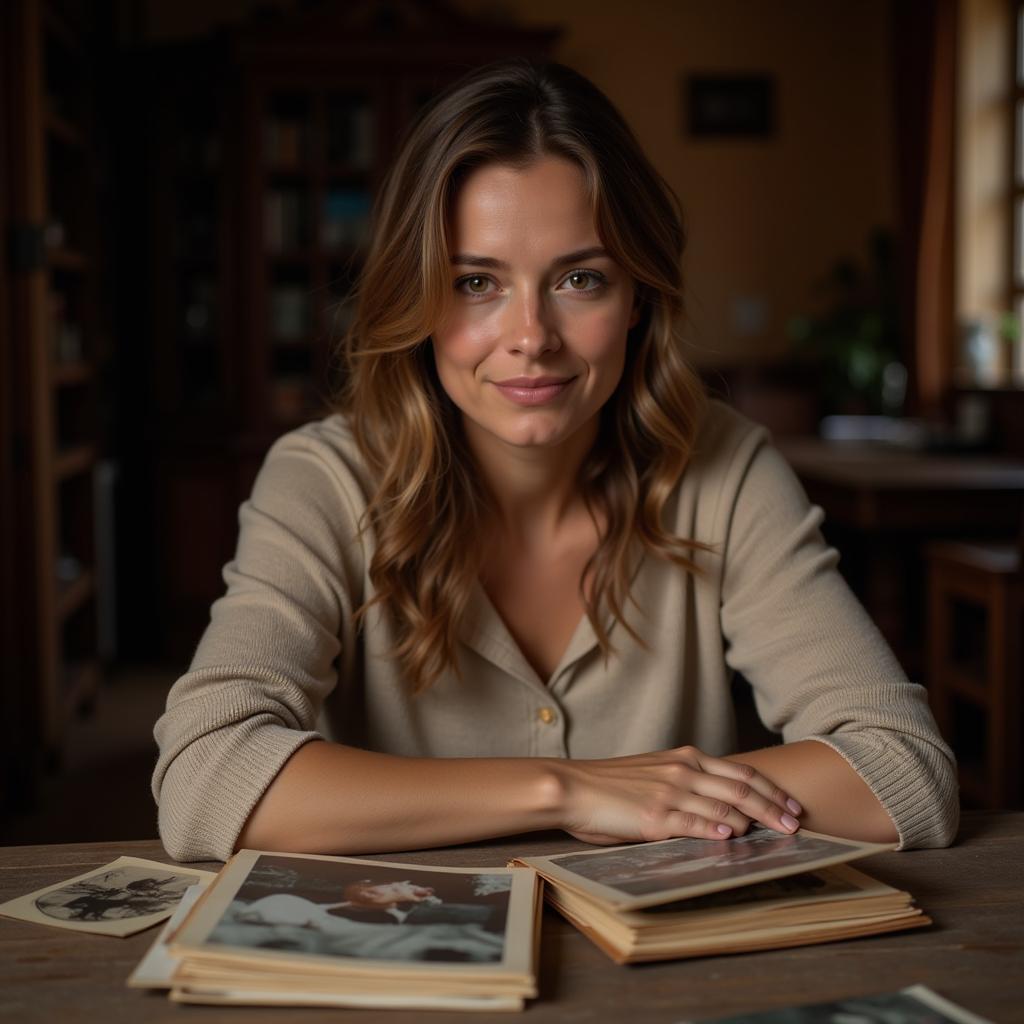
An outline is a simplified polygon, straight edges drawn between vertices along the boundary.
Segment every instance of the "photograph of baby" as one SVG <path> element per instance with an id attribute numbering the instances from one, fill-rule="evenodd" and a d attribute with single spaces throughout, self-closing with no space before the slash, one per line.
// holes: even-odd
<path id="1" fill-rule="evenodd" d="M 859 845 L 803 832 L 787 835 L 764 829 L 755 829 L 745 835 L 719 842 L 687 838 L 644 844 L 597 853 L 558 855 L 548 859 L 548 864 L 569 874 L 562 876 L 571 881 L 573 875 L 597 884 L 614 895 L 638 897 L 653 894 L 694 894 L 734 887 L 747 879 L 751 882 L 797 873 L 863 855 Z"/>
<path id="2" fill-rule="evenodd" d="M 352 958 L 397 961 L 498 962 L 503 959 L 511 879 L 510 874 L 454 874 L 425 869 L 305 860 L 261 854 L 206 940 L 210 943 Z"/>

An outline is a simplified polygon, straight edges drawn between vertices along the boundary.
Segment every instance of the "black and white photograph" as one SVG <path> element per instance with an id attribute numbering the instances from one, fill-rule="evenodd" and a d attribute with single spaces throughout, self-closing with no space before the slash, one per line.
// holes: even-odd
<path id="1" fill-rule="evenodd" d="M 798 1006 L 722 1018 L 706 1024 L 952 1024 L 990 1024 L 985 1019 L 971 1013 L 943 998 L 925 986 L 919 985 L 896 992 L 854 997 L 834 1001 Z"/>
<path id="2" fill-rule="evenodd" d="M 288 857 L 261 857 L 207 941 L 233 946 L 251 946 L 335 956 L 391 960 L 439 960 L 457 962 L 499 962 L 502 958 L 511 876 L 476 874 L 439 877 L 433 872 L 351 865 L 322 865 L 308 874 L 298 871 Z"/>
<path id="3" fill-rule="evenodd" d="M 195 922 L 187 921 L 179 940 L 185 946 L 198 942 L 212 955 L 232 949 L 321 958 L 342 962 L 415 963 L 498 965 L 508 961 L 514 916 L 522 918 L 515 926 L 520 932 L 530 918 L 533 872 L 521 873 L 506 869 L 441 869 L 355 859 L 242 852 L 229 864 Z M 513 890 L 518 880 L 518 916 L 513 911 Z"/>
<path id="4" fill-rule="evenodd" d="M 790 836 L 765 829 L 753 829 L 745 835 L 722 841 L 682 838 L 596 851 L 539 858 L 522 858 L 522 862 L 565 884 L 598 897 L 619 909 L 637 909 L 795 874 L 891 849 L 892 845 L 856 843 L 804 830 Z"/>
<path id="5" fill-rule="evenodd" d="M 171 866 L 130 857 L 121 857 L 97 870 L 90 871 L 0 905 L 0 915 L 65 928 L 123 937 L 156 925 L 171 916 L 186 890 L 194 884 L 212 879 L 212 872 L 197 870 L 181 870 Z"/>

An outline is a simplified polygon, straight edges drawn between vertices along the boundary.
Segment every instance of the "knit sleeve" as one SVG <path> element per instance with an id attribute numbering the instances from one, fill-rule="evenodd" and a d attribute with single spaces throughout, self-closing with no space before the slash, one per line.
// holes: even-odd
<path id="1" fill-rule="evenodd" d="M 170 689 L 165 712 L 154 726 L 159 755 L 151 784 L 159 809 L 159 831 L 166 850 L 177 860 L 227 859 L 252 809 L 288 758 L 303 744 L 318 737 L 316 723 L 323 701 L 336 684 L 342 618 L 351 616 L 362 576 L 361 546 L 357 537 L 351 482 L 334 447 L 305 428 L 279 438 L 263 462 L 248 500 L 240 506 L 237 551 L 222 572 L 227 592 L 212 605 L 211 616 L 188 671 Z"/>
<path id="2" fill-rule="evenodd" d="M 811 739 L 830 745 L 860 774 L 892 818 L 899 835 L 899 848 L 948 846 L 955 838 L 960 814 L 954 754 L 938 733 L 923 687 L 909 681 L 882 636 L 837 570 L 838 554 L 821 536 L 822 509 L 810 503 L 794 472 L 768 440 L 766 431 L 759 429 L 746 435 L 734 455 L 730 472 L 732 499 L 725 511 L 728 518 L 723 567 L 721 620 L 728 664 L 751 682 L 758 714 L 769 729 L 781 733 L 785 742 Z"/>

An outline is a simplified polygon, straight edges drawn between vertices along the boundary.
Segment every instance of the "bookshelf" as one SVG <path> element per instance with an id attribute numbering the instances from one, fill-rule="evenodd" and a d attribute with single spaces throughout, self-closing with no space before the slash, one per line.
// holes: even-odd
<path id="1" fill-rule="evenodd" d="M 324 414 L 337 382 L 332 349 L 351 316 L 351 290 L 367 250 L 372 198 L 395 153 L 400 133 L 430 96 L 470 68 L 500 56 L 549 54 L 560 31 L 475 22 L 435 0 L 366 0 L 322 5 L 225 30 L 202 41 L 166 45 L 140 57 L 146 67 L 145 114 L 149 127 L 149 161 L 137 173 L 152 180 L 150 307 L 145 313 L 155 345 L 152 370 L 153 436 L 158 439 L 151 480 L 155 528 L 150 549 L 159 552 L 153 574 L 160 595 L 158 647 L 167 658 L 186 662 L 209 618 L 210 605 L 223 591 L 221 569 L 234 553 L 239 511 L 271 442 L 283 432 Z"/>
<path id="2" fill-rule="evenodd" d="M 253 295 L 258 296 L 253 327 L 266 348 L 250 392 L 250 420 L 270 430 L 298 425 L 321 411 L 330 383 L 328 372 L 329 343 L 347 327 L 349 311 L 345 301 L 369 240 L 372 196 L 381 170 L 379 154 L 381 115 L 388 98 L 380 84 L 356 80 L 306 84 L 292 80 L 258 83 L 252 102 L 259 123 L 250 130 L 261 139 L 258 167 L 250 183 L 254 203 L 262 206 L 262 216 L 254 217 L 256 259 L 247 267 Z"/>
<path id="3" fill-rule="evenodd" d="M 58 755 L 67 719 L 94 701 L 103 670 L 99 654 L 97 611 L 101 588 L 96 546 L 95 471 L 104 448 L 99 411 L 100 367 L 105 355 L 99 296 L 98 154 L 96 141 L 94 52 L 88 34 L 92 24 L 88 5 L 41 0 L 15 0 L 5 12 L 4 43 L 10 100 L 4 112 L 11 153 L 8 215 L 14 253 L 8 279 L 15 388 L 10 419 L 16 456 L 13 483 L 18 499 L 14 526 L 20 542 L 14 556 L 24 586 L 19 621 L 27 636 L 25 656 L 33 671 L 23 674 L 24 687 L 34 678 L 39 739 L 49 756 Z"/>

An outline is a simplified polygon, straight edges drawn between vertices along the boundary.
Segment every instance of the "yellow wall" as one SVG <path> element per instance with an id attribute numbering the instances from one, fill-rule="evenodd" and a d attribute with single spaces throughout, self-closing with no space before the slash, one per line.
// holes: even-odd
<path id="1" fill-rule="evenodd" d="M 653 161 L 679 195 L 689 218 L 690 242 L 684 265 L 687 275 L 693 340 L 699 345 L 702 361 L 719 363 L 762 358 L 782 348 L 787 316 L 810 307 L 814 282 L 843 254 L 865 260 L 868 231 L 875 225 L 894 226 L 896 199 L 888 0 L 771 0 L 632 0 L 629 4 L 554 0 L 503 0 L 501 7 L 526 24 L 560 24 L 567 28 L 556 57 L 587 75 L 610 96 L 634 128 Z M 777 76 L 778 135 L 769 141 L 691 142 L 683 133 L 682 81 L 687 71 L 768 72 Z M 766 303 L 764 330 L 745 336 L 734 323 L 734 306 L 748 296 Z M 460 0 L 459 7 L 470 14 L 494 8 L 493 0 Z"/>

